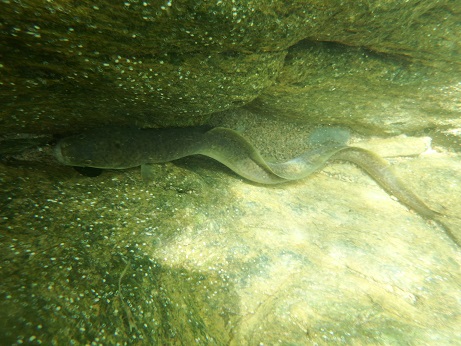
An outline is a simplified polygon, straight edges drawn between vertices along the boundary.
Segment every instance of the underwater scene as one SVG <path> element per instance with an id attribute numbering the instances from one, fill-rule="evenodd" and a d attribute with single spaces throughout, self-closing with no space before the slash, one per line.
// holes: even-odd
<path id="1" fill-rule="evenodd" d="M 461 3 L 447 0 L 279 1 L 101 0 L 90 2 L 0 0 L 0 301 L 0 345 L 461 345 L 461 39 Z"/>

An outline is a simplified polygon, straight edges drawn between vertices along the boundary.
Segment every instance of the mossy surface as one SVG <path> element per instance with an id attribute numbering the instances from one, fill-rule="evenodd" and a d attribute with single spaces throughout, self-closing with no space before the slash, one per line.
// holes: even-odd
<path id="1" fill-rule="evenodd" d="M 289 49 L 304 40 L 311 42 L 334 42 L 347 47 L 366 47 L 369 56 L 378 53 L 419 62 L 436 68 L 445 69 L 449 66 L 459 73 L 461 51 L 459 39 L 461 35 L 459 2 L 447 0 L 375 1 L 239 1 L 133 1 L 117 2 L 102 0 L 90 3 L 27 0 L 23 1 L 4 1 L 2 5 L 0 31 L 1 56 L 0 63 L 0 103 L 0 132 L 43 133 L 61 133 L 103 124 L 136 124 L 147 127 L 188 126 L 206 123 L 212 113 L 240 107 L 263 95 L 259 103 L 267 105 L 263 111 L 286 117 L 290 114 L 307 122 L 342 122 L 346 115 L 352 116 L 351 125 L 356 112 L 358 123 L 379 121 L 387 124 L 386 131 L 391 132 L 414 129 L 416 125 L 402 126 L 409 114 L 396 114 L 395 108 L 385 109 L 394 96 L 403 93 L 399 81 L 406 76 L 422 74 L 413 91 L 405 89 L 406 103 L 400 106 L 409 111 L 416 110 L 412 120 L 432 114 L 445 118 L 459 114 L 459 108 L 449 93 L 459 92 L 450 80 L 440 84 L 443 77 L 427 80 L 422 92 L 417 93 L 427 73 L 423 67 L 408 71 L 406 66 L 386 58 L 384 64 L 376 59 L 351 55 L 349 51 L 323 51 L 314 64 L 309 64 L 317 53 L 310 51 L 304 58 L 304 66 L 296 66 L 291 59 L 283 61 Z M 311 81 L 319 83 L 317 90 L 307 94 L 293 86 L 266 91 L 275 81 L 285 63 L 286 67 L 280 79 L 287 81 L 297 79 L 302 85 L 299 68 L 304 69 Z M 341 105 L 357 104 L 355 108 L 350 106 L 336 116 L 327 101 Z M 384 109 L 377 119 L 364 116 Z M 359 90 L 374 88 L 374 93 L 359 95 Z M 432 88 L 434 92 L 431 102 L 424 102 Z M 364 102 L 378 95 L 384 95 L 374 102 Z M 309 99 L 309 105 L 298 102 L 300 98 Z M 275 98 L 279 103 L 274 105 L 266 98 Z M 344 78 L 338 85 L 336 73 Z M 350 74 L 352 78 L 346 84 L 344 79 Z M 408 98 L 416 99 L 416 106 Z"/>
<path id="2" fill-rule="evenodd" d="M 257 343 L 386 344 L 395 342 L 429 344 L 433 341 L 448 343 L 458 340 L 459 291 L 461 258 L 459 250 L 438 226 L 428 223 L 393 200 L 358 169 L 348 164 L 336 164 L 303 181 L 276 187 L 267 187 L 249 184 L 211 160 L 192 158 L 156 166 L 156 181 L 142 182 L 139 170 L 107 171 L 95 178 L 83 177 L 71 169 L 36 163 L 1 167 L 1 236 L 0 333 L 7 344 L 31 343 L 54 344 L 69 343 L 171 344 L 250 345 Z M 430 205 L 443 204 L 448 215 L 459 215 L 459 183 L 452 173 L 459 170 L 459 157 L 445 152 L 413 160 L 394 160 L 399 172 Z"/>
<path id="3" fill-rule="evenodd" d="M 262 95 L 246 107 L 256 113 L 302 123 L 346 126 L 370 135 L 378 135 L 406 133 L 414 134 L 429 131 L 440 134 L 444 130 L 456 128 L 461 125 L 458 99 L 461 70 L 459 65 L 455 64 L 437 68 L 397 55 L 378 54 L 365 48 L 349 47 L 334 43 L 315 43 L 305 40 L 290 48 L 284 66 L 275 84 L 265 90 Z"/>
<path id="4" fill-rule="evenodd" d="M 163 259 L 152 256 L 152 252 L 170 242 L 188 227 L 200 225 L 205 217 L 198 210 L 203 203 L 212 203 L 207 189 L 197 189 L 202 183 L 189 184 L 190 178 L 179 169 L 162 171 L 162 182 L 148 186 L 141 181 L 138 172 L 119 174 L 108 173 L 97 178 L 83 178 L 69 170 L 57 170 L 44 166 L 58 176 L 52 177 L 38 168 L 10 168 L 2 165 L 1 181 L 2 187 L 2 282 L 1 286 L 2 302 L 1 334 L 3 342 L 10 344 L 32 341 L 48 344 L 77 343 L 184 344 L 184 340 L 197 340 L 226 344 L 229 338 L 226 324 L 232 319 L 227 310 L 233 310 L 234 293 L 225 274 L 213 273 L 199 269 L 190 271 L 180 266 L 171 267 Z M 176 183 L 164 183 L 170 179 Z"/>

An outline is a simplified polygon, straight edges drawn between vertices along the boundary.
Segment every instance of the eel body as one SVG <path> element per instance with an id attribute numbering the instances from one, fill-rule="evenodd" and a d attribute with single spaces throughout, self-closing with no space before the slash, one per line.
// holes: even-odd
<path id="1" fill-rule="evenodd" d="M 319 170 L 331 161 L 338 160 L 351 162 L 359 166 L 367 173 L 386 191 L 397 198 L 401 203 L 414 210 L 425 218 L 431 219 L 441 224 L 450 237 L 459 245 L 454 236 L 440 219 L 443 215 L 429 207 L 396 176 L 387 161 L 370 151 L 340 143 L 332 143 L 314 148 L 289 161 L 276 163 L 266 161 L 246 139 L 232 129 L 216 127 L 212 129 L 201 127 L 154 129 L 142 129 L 127 127 L 116 127 L 95 130 L 60 140 L 55 147 L 55 156 L 62 164 L 81 167 L 91 167 L 107 169 L 123 169 L 170 161 L 193 155 L 205 155 L 222 163 L 239 175 L 251 181 L 262 184 L 276 184 L 304 178 Z"/>

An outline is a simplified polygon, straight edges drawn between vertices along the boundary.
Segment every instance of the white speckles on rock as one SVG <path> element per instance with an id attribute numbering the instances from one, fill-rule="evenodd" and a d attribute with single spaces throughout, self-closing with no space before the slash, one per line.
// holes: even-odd
<path id="1" fill-rule="evenodd" d="M 336 164 L 303 181 L 271 188 L 252 185 L 231 175 L 212 162 L 191 158 L 178 166 L 171 164 L 159 165 L 156 170 L 157 179 L 147 185 L 142 181 L 138 170 L 110 171 L 96 178 L 81 177 L 70 169 L 45 171 L 1 166 L 0 181 L 4 220 L 2 230 L 0 291 L 6 299 L 0 301 L 0 314 L 8 312 L 6 341 L 25 343 L 32 335 L 47 345 L 51 339 L 69 340 L 69 332 L 78 344 L 98 339 L 104 344 L 122 343 L 128 339 L 150 342 L 168 341 L 172 334 L 191 342 L 204 335 L 222 345 L 230 341 L 229 329 L 238 344 L 273 343 L 281 337 L 300 345 L 307 340 L 314 342 L 375 343 L 384 337 L 425 344 L 429 335 L 447 341 L 457 329 L 456 321 L 445 316 L 460 312 L 458 292 L 460 256 L 453 244 L 436 226 L 428 223 L 393 200 L 359 170 L 349 164 Z M 459 184 L 455 184 L 452 172 L 459 170 L 459 158 L 447 153 L 434 153 L 409 160 L 400 159 L 395 167 L 428 202 L 442 201 L 450 214 L 459 213 Z M 443 188 L 448 182 L 451 186 L 449 196 Z M 434 328 L 433 319 L 444 321 Z"/>

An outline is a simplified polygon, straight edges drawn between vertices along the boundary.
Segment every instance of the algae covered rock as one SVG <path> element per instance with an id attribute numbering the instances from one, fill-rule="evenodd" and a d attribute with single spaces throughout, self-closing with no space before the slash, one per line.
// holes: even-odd
<path id="1" fill-rule="evenodd" d="M 437 68 L 402 57 L 376 53 L 364 48 L 352 47 L 331 43 L 313 43 L 309 41 L 303 41 L 290 48 L 283 68 L 275 84 L 268 88 L 253 102 L 247 106 L 252 111 L 293 121 L 316 124 L 340 124 L 367 133 L 376 134 L 413 133 L 437 126 L 439 130 L 461 126 L 461 109 L 459 103 L 459 81 L 461 77 L 460 65 L 447 65 Z"/>
<path id="2" fill-rule="evenodd" d="M 429 223 L 391 198 L 353 165 L 335 164 L 311 178 L 288 185 L 266 188 L 243 181 L 218 164 L 200 157 L 157 166 L 157 180 L 143 183 L 138 169 L 105 173 L 95 178 L 82 177 L 70 168 L 24 165 L 0 166 L 1 203 L 2 207 L 1 229 L 0 335 L 4 344 L 39 343 L 181 345 L 185 344 L 228 345 L 332 343 L 337 344 L 441 343 L 448 344 L 460 339 L 457 316 L 460 311 L 460 251 L 437 225 Z M 459 185 L 452 172 L 459 170 L 459 156 L 448 153 L 433 153 L 417 159 L 395 161 L 400 174 L 432 205 L 442 202 L 448 215 L 459 212 Z M 447 199 L 445 186 L 450 186 L 451 197 Z"/>
<path id="3" fill-rule="evenodd" d="M 134 1 L 116 2 L 104 0 L 88 3 L 76 3 L 65 1 L 44 2 L 35 0 L 4 1 L 1 6 L 0 42 L 2 54 L 0 59 L 1 99 L 0 123 L 3 131 L 38 132 L 62 132 L 91 125 L 113 123 L 155 127 L 195 125 L 205 123 L 211 113 L 239 107 L 252 101 L 271 85 L 280 72 L 287 49 L 302 40 L 338 42 L 349 46 L 366 47 L 371 51 L 404 56 L 437 65 L 460 62 L 460 5 L 453 1 L 342 1 L 257 1 Z M 351 71 L 343 64 L 352 60 L 347 51 L 344 58 L 331 50 L 324 52 L 326 60 L 337 66 L 340 75 Z M 318 107 L 320 113 L 327 114 L 332 109 L 320 100 Z M 397 84 L 388 84 L 390 95 L 402 92 Z M 379 105 L 359 105 L 369 113 L 379 109 Z M 373 74 L 367 76 L 372 84 L 378 84 L 377 75 Z M 292 61 L 287 60 L 284 75 L 290 72 Z M 317 102 L 314 97 L 311 107 L 299 107 L 310 112 Z M 266 97 L 282 96 L 268 91 Z M 349 84 L 360 87 L 357 79 Z M 298 78 L 299 71 L 291 71 L 296 74 L 289 78 Z M 315 113 L 310 121 L 318 121 Z M 326 72 L 325 78 L 334 78 Z M 434 88 L 441 86 L 436 80 Z M 407 67 L 400 67 L 404 74 Z"/>

